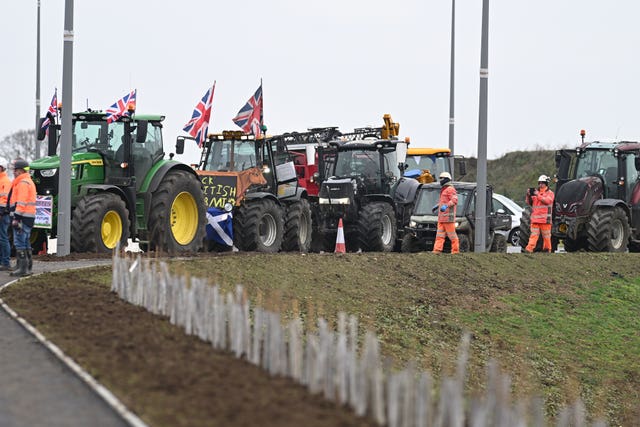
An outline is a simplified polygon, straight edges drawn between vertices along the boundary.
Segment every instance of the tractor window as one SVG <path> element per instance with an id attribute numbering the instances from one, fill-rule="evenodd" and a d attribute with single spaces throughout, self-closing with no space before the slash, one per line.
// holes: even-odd
<path id="1" fill-rule="evenodd" d="M 577 178 L 596 175 L 600 175 L 607 180 L 610 178 L 606 175 L 616 175 L 617 167 L 617 160 L 609 150 L 586 150 L 579 158 L 577 163 L 576 176 Z"/>
<path id="2" fill-rule="evenodd" d="M 76 121 L 74 124 L 74 129 L 72 139 L 72 152 L 87 152 L 91 148 L 99 149 L 101 151 L 107 148 L 110 134 L 107 132 L 108 126 L 106 122 L 102 121 L 89 122 L 87 121 Z"/>
<path id="3" fill-rule="evenodd" d="M 401 177 L 400 170 L 398 166 L 397 155 L 396 151 L 392 151 L 384 153 L 384 163 L 385 161 L 384 167 L 385 173 L 390 172 L 398 179 Z"/>
<path id="4" fill-rule="evenodd" d="M 635 165 L 636 154 L 632 153 L 628 153 L 625 162 L 625 167 L 627 172 L 626 181 L 626 200 L 629 201 L 631 200 L 632 191 L 634 187 L 638 181 L 639 177 L 638 171 L 636 170 Z"/>
<path id="5" fill-rule="evenodd" d="M 150 152 L 153 157 L 163 153 L 163 145 L 161 125 L 157 123 L 149 123 L 146 140 L 143 144 L 146 149 Z"/>
<path id="6" fill-rule="evenodd" d="M 416 169 L 420 171 L 427 169 L 432 176 L 438 177 L 441 172 L 447 172 L 451 173 L 450 166 L 449 157 L 440 157 L 432 155 L 408 155 L 404 163 L 408 166 L 406 170 L 409 171 Z"/>
<path id="7" fill-rule="evenodd" d="M 338 152 L 335 170 L 335 175 L 339 177 L 361 176 L 367 178 L 374 179 L 378 177 L 379 173 L 379 167 L 378 160 L 379 156 L 377 151 L 355 150 L 351 150 L 347 151 L 342 151 Z"/>

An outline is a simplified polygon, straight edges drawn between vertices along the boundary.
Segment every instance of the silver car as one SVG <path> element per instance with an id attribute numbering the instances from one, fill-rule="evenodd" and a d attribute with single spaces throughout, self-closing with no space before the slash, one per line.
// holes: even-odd
<path id="1" fill-rule="evenodd" d="M 500 231 L 496 230 L 496 232 L 505 235 L 508 242 L 515 246 L 519 246 L 520 230 L 520 219 L 524 209 L 515 202 L 507 197 L 497 193 L 493 193 L 493 211 L 501 213 L 500 210 L 507 214 L 511 215 L 512 221 L 510 231 Z"/>

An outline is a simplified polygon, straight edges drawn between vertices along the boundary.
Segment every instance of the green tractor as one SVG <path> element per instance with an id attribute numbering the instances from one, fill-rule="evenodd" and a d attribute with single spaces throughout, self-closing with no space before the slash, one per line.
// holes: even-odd
<path id="1" fill-rule="evenodd" d="M 108 124 L 104 111 L 89 111 L 73 114 L 71 190 L 71 252 L 109 252 L 118 246 L 125 247 L 129 238 L 138 242 L 141 250 L 157 250 L 171 253 L 199 251 L 203 243 L 206 221 L 201 183 L 194 170 L 187 165 L 164 157 L 162 127 L 164 116 L 131 114 Z M 60 126 L 51 124 L 48 141 L 48 156 L 34 161 L 30 164 L 31 174 L 37 189 L 38 204 L 45 207 L 43 216 L 39 214 L 33 231 L 32 246 L 40 245 L 47 232 L 52 237 L 57 237 L 57 213 L 60 158 L 56 155 Z M 38 139 L 44 139 L 44 132 L 39 132 Z"/>

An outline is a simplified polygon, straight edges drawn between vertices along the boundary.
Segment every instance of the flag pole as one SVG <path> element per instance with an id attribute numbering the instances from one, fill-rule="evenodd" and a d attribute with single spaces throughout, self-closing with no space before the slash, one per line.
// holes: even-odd
<path id="1" fill-rule="evenodd" d="M 264 124 L 263 118 L 264 114 L 264 97 L 263 82 L 261 77 L 260 91 L 261 90 L 261 101 L 260 109 L 261 107 L 260 116 L 260 130 L 261 134 L 266 137 L 267 128 Z"/>

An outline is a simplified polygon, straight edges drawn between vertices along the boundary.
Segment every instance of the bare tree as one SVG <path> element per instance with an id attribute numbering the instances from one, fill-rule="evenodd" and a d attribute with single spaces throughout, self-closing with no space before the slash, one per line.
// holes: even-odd
<path id="1" fill-rule="evenodd" d="M 4 137 L 0 143 L 1 150 L 0 153 L 0 160 L 5 165 L 12 160 L 19 157 L 31 162 L 35 157 L 36 152 L 35 145 L 35 132 L 32 130 L 21 130 Z"/>

